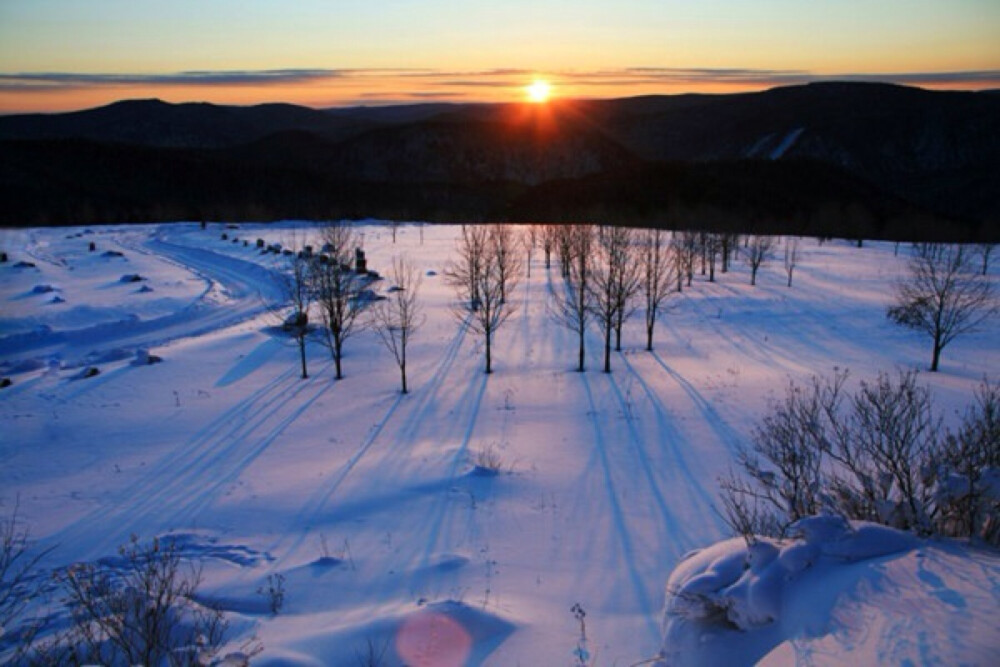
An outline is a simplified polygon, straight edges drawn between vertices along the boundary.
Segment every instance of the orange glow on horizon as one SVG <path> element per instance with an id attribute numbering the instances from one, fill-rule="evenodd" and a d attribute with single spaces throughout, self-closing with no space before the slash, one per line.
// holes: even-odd
<path id="1" fill-rule="evenodd" d="M 672 95 L 688 93 L 715 94 L 750 92 L 802 82 L 792 81 L 739 81 L 705 78 L 698 80 L 654 80 L 644 76 L 624 75 L 612 79 L 579 72 L 547 72 L 526 86 L 523 71 L 472 73 L 460 79 L 453 73 L 412 73 L 389 71 L 361 73 L 304 81 L 234 84 L 230 83 L 204 84 L 146 82 L 90 85 L 85 81 L 70 84 L 0 89 L 0 114 L 73 111 L 103 106 L 120 100 L 158 98 L 170 103 L 201 102 L 223 105 L 251 105 L 278 102 L 317 108 L 409 104 L 425 102 L 482 103 L 527 102 L 540 109 L 557 101 L 551 91 L 558 89 L 560 100 L 608 99 L 645 95 Z M 998 86 L 991 78 L 983 81 L 921 81 L 909 83 L 927 89 L 974 90 Z M 836 75 L 821 75 L 830 80 L 837 80 Z"/>

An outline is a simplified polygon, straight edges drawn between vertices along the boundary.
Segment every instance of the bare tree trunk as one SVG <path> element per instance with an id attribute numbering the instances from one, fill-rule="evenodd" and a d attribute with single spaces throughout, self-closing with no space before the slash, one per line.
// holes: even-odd
<path id="1" fill-rule="evenodd" d="M 485 373 L 490 375 L 492 372 L 492 367 L 491 363 L 492 359 L 491 354 L 491 337 L 488 333 L 485 337 L 485 358 L 486 362 Z"/>
<path id="2" fill-rule="evenodd" d="M 611 345 L 611 327 L 605 327 L 604 348 L 604 373 L 611 373 L 610 359 Z"/>
<path id="3" fill-rule="evenodd" d="M 305 348 L 305 334 L 304 332 L 298 336 L 298 340 L 300 352 L 301 368 L 302 369 L 301 376 L 302 379 L 307 379 L 308 377 Z"/>

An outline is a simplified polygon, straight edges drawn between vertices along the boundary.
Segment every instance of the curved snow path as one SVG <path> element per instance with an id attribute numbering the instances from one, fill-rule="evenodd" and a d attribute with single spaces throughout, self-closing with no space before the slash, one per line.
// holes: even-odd
<path id="1" fill-rule="evenodd" d="M 170 314 L 145 320 L 127 320 L 103 323 L 79 329 L 11 335 L 0 341 L 6 354 L 16 354 L 60 347 L 70 355 L 83 355 L 96 349 L 158 347 L 179 339 L 200 336 L 241 323 L 267 311 L 270 306 L 283 300 L 275 271 L 252 262 L 169 240 L 169 233 L 162 230 L 140 244 L 127 242 L 128 232 L 113 239 L 120 246 L 159 257 L 196 275 L 206 282 L 207 288 L 186 306 Z"/>
<path id="2" fill-rule="evenodd" d="M 319 379 L 326 367 L 305 381 L 299 379 L 297 367 L 283 372 L 219 416 L 185 442 L 158 460 L 149 472 L 116 494 L 115 498 L 49 538 L 53 543 L 84 543 L 83 537 L 100 534 L 101 540 L 89 540 L 93 557 L 104 555 L 126 542 L 131 532 L 148 532 L 151 525 L 159 527 L 155 532 L 188 526 L 235 481 L 280 435 L 334 384 L 329 379 Z M 269 302 L 280 301 L 281 295 L 272 271 L 247 261 L 165 240 L 161 232 L 141 245 L 115 239 L 124 248 L 156 255 L 206 280 L 207 288 L 190 305 L 170 315 L 138 323 L 126 331 L 100 338 L 101 344 L 154 346 L 182 338 L 198 336 L 245 321 L 267 310 Z M 105 332 L 109 325 L 65 333 L 63 341 L 91 342 L 96 329 Z M 212 304 L 206 298 L 211 293 L 223 297 Z M 163 483 L 167 470 L 170 477 Z"/>

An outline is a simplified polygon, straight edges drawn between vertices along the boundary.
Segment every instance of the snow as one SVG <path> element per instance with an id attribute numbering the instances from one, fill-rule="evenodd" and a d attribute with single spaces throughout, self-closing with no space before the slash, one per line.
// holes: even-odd
<path id="1" fill-rule="evenodd" d="M 588 373 L 575 373 L 574 335 L 551 320 L 551 293 L 558 288 L 558 265 L 546 272 L 540 250 L 512 297 L 518 310 L 496 335 L 493 375 L 483 374 L 483 341 L 455 320 L 443 271 L 459 230 L 440 226 L 401 226 L 395 245 L 387 226 L 359 222 L 370 267 L 384 274 L 394 254 L 407 253 L 424 279 L 420 294 L 427 320 L 409 351 L 410 395 L 398 394 L 398 370 L 371 331 L 347 341 L 343 380 L 336 381 L 327 349 L 309 344 L 309 380 L 300 380 L 296 342 L 280 331 L 274 270 L 286 258 L 260 252 L 255 242 L 317 244 L 307 223 L 244 225 L 228 232 L 251 244 L 220 241 L 219 225 L 105 226 L 63 229 L 0 230 L 0 246 L 12 259 L 0 268 L 0 372 L 13 383 L 0 391 L 0 512 L 20 498 L 20 513 L 40 547 L 55 547 L 42 563 L 46 568 L 111 558 L 130 535 L 173 536 L 186 558 L 203 566 L 202 600 L 220 604 L 233 626 L 227 652 L 238 665 L 244 642 L 255 635 L 264 649 L 252 664 L 353 665 L 369 645 L 385 650 L 386 664 L 572 665 L 580 637 L 572 605 L 586 609 L 586 648 L 598 664 L 631 664 L 676 649 L 662 634 L 679 639 L 691 663 L 744 664 L 753 660 L 874 663 L 981 662 L 1000 646 L 995 620 L 1000 578 L 997 555 L 954 543 L 919 542 L 875 526 L 806 522 L 789 543 L 727 541 L 728 532 L 716 510 L 716 478 L 734 465 L 734 450 L 789 381 L 848 367 L 852 384 L 898 366 L 925 368 L 931 347 L 919 334 L 891 325 L 884 316 L 892 281 L 906 265 L 890 244 L 803 243 L 794 286 L 787 289 L 780 262 L 764 264 L 754 289 L 742 264 L 710 284 L 699 275 L 657 327 L 655 353 L 645 352 L 641 312 L 628 323 L 610 375 L 600 373 L 598 334 L 588 335 Z M 984 374 L 1000 368 L 1000 341 L 995 327 L 957 339 L 942 354 L 942 373 L 922 375 L 945 419 L 955 421 Z M 732 599 L 727 625 L 694 615 L 679 626 L 662 622 L 667 578 L 713 600 Z M 277 573 L 285 578 L 285 608 L 273 616 L 259 590 Z M 487 449 L 501 459 L 500 472 L 484 475 L 476 456 Z M 33 288 L 51 284 L 63 303 Z M 140 274 L 141 283 L 120 283 L 124 274 Z"/>
<path id="2" fill-rule="evenodd" d="M 796 128 L 783 137 L 781 141 L 769 154 L 769 159 L 774 160 L 780 159 L 795 143 L 804 131 L 804 128 Z"/>
<path id="3" fill-rule="evenodd" d="M 913 536 L 884 526 L 860 522 L 848 523 L 838 517 L 822 516 L 803 519 L 795 526 L 797 537 L 784 541 L 762 539 L 749 545 L 741 538 L 729 539 L 687 556 L 667 582 L 661 665 L 748 664 L 757 662 L 764 665 L 811 664 L 992 664 L 1000 641 L 999 627 L 989 609 L 997 605 L 1000 564 L 996 555 L 951 542 L 922 542 Z"/>

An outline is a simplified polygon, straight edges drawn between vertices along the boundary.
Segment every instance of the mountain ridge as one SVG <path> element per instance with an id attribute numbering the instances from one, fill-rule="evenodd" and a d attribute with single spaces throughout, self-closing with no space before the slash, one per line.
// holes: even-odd
<path id="1" fill-rule="evenodd" d="M 492 193 L 482 207 L 485 218 L 538 209 L 521 205 L 526 191 L 553 183 L 577 183 L 579 197 L 559 195 L 566 207 L 558 217 L 571 218 L 584 210 L 574 202 L 592 199 L 592 183 L 616 183 L 635 173 L 679 175 L 678 169 L 707 180 L 709 171 L 697 165 L 745 161 L 758 166 L 715 170 L 743 174 L 744 181 L 729 183 L 737 190 L 760 180 L 752 174 L 769 172 L 766 163 L 792 160 L 831 166 L 829 191 L 873 209 L 868 218 L 886 221 L 885 201 L 954 229 L 955 237 L 996 236 L 1000 209 L 993 193 L 1000 191 L 1000 95 L 931 91 L 896 85 L 848 82 L 811 84 L 729 95 L 643 96 L 610 100 L 555 100 L 546 105 L 437 103 L 318 110 L 278 103 L 236 108 L 202 103 L 171 104 L 157 100 L 124 101 L 76 113 L 0 117 L 0 140 L 22 164 L 36 163 L 43 152 L 52 161 L 44 170 L 65 184 L 87 162 L 71 152 L 102 154 L 105 167 L 115 145 L 143 148 L 152 163 L 196 158 L 229 173 L 212 176 L 226 181 L 242 170 L 253 170 L 256 179 L 286 182 L 296 176 L 320 188 L 379 187 L 392 198 L 421 186 L 440 191 L 505 192 L 506 202 L 497 210 Z M 4 157 L 0 187 L 12 196 L 18 216 L 73 222 L 72 207 L 35 212 L 12 184 L 21 180 L 14 160 Z M 656 195 L 634 190 L 633 201 L 615 198 L 622 220 L 635 219 Z M 447 197 L 434 209 L 449 219 L 470 209 L 465 204 L 450 211 Z M 153 199 L 137 203 L 136 213 L 147 219 L 161 203 Z M 699 189 L 725 200 L 730 215 L 741 217 L 733 201 L 707 185 Z M 294 208 L 272 204 L 267 214 L 285 218 Z M 792 169 L 775 172 L 793 188 Z M 132 167 L 150 178 L 155 170 L 134 163 Z M 67 198 L 58 188 L 48 187 L 48 197 Z M 810 202 L 795 195 L 796 208 L 810 208 Z M 813 215 L 828 202 L 812 201 Z M 3 215 L 4 224 L 18 224 L 9 213 Z"/>

